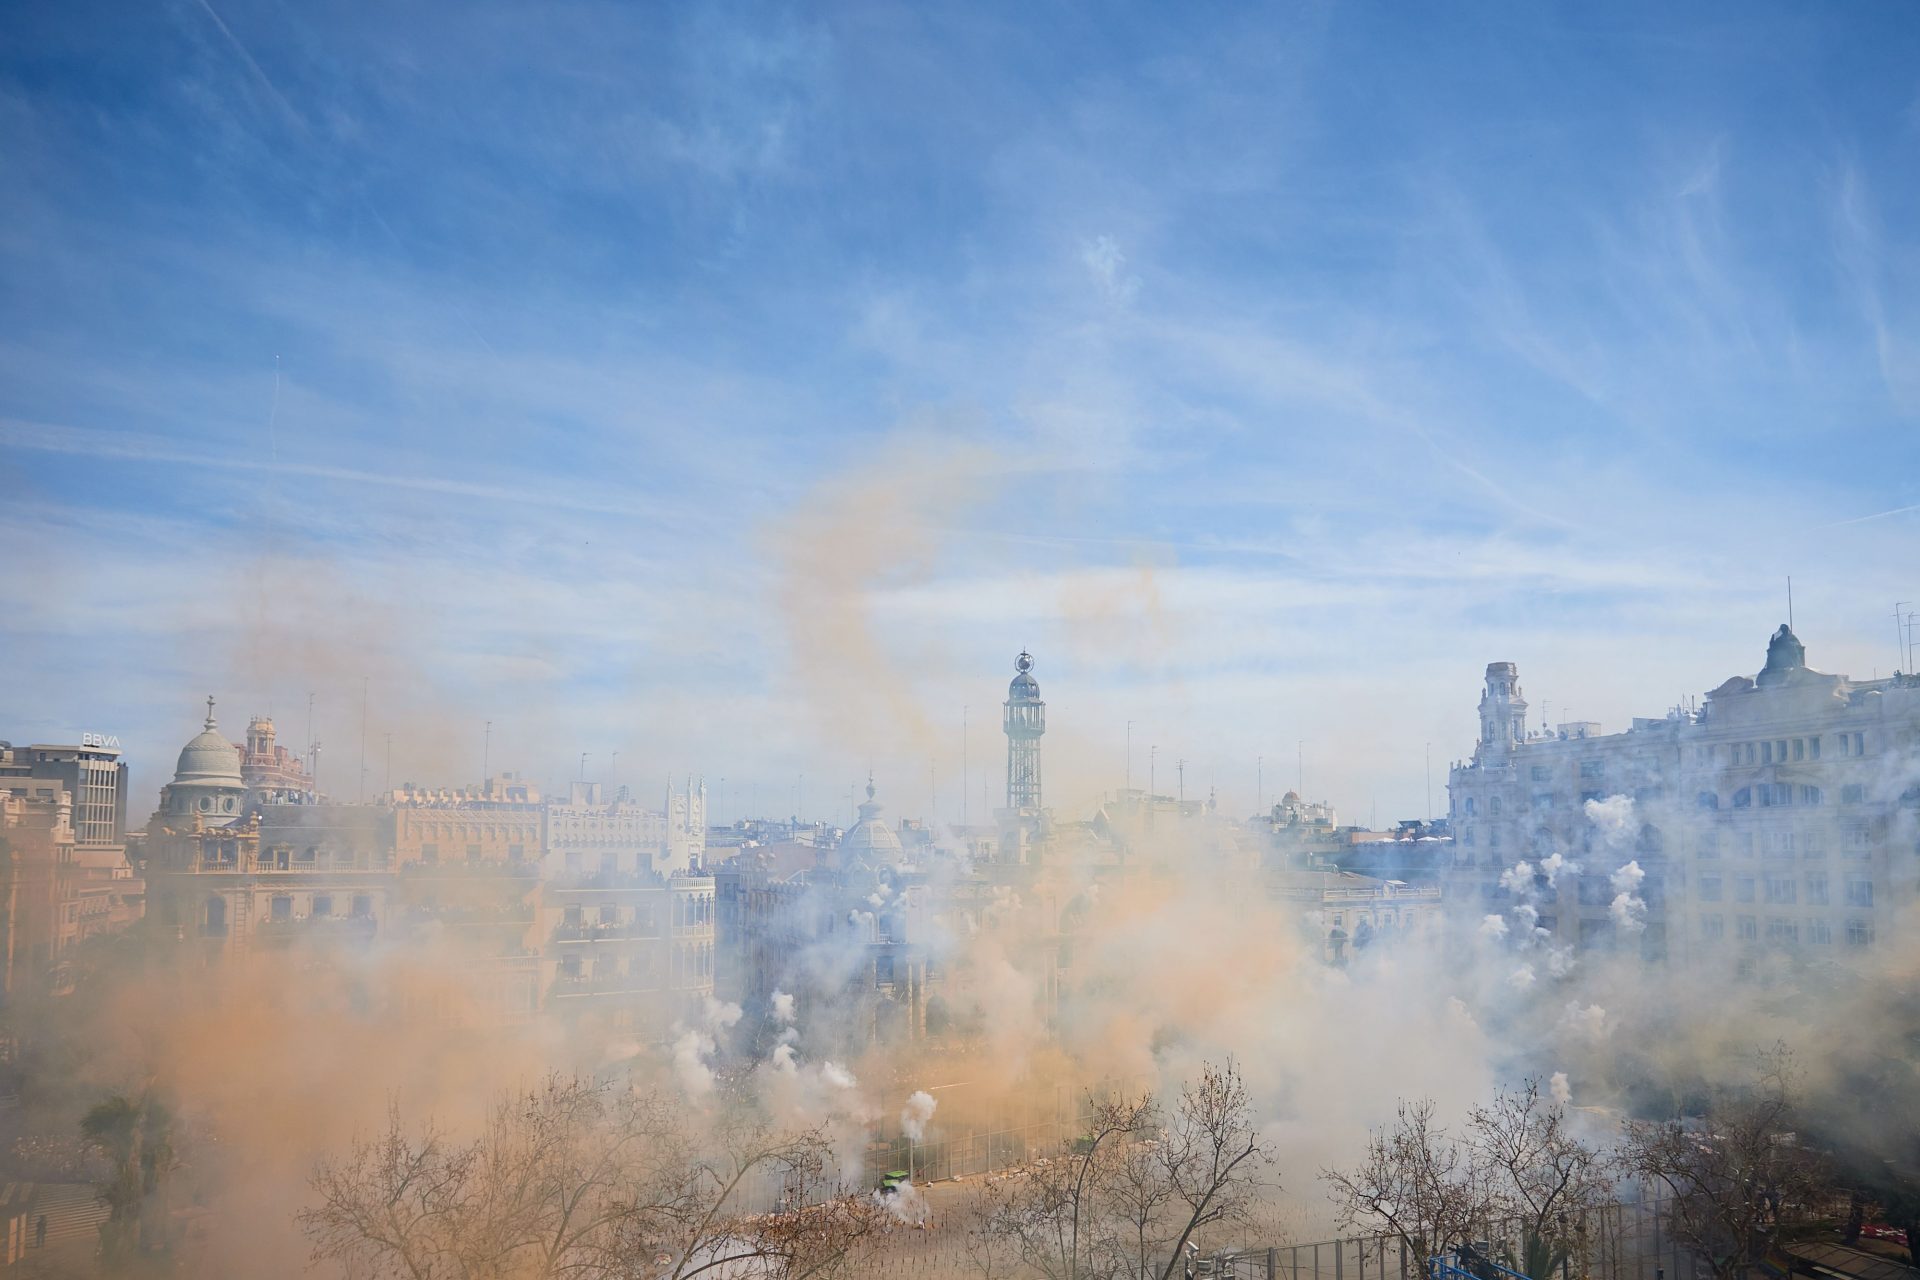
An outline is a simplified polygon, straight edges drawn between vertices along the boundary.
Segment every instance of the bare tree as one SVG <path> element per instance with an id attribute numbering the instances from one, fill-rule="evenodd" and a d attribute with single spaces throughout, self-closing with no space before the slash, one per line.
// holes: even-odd
<path id="1" fill-rule="evenodd" d="M 1242 1222 L 1272 1160 L 1272 1151 L 1257 1132 L 1245 1084 L 1230 1058 L 1223 1066 L 1203 1065 L 1199 1079 L 1184 1089 L 1176 1112 L 1160 1145 L 1165 1181 L 1185 1220 L 1174 1219 L 1179 1227 L 1160 1273 L 1162 1280 L 1172 1280 L 1186 1246 L 1203 1232 L 1223 1224 Z"/>
<path id="2" fill-rule="evenodd" d="M 1588 1213 L 1607 1201 L 1613 1185 L 1613 1169 L 1607 1157 L 1572 1134 L 1565 1107 L 1541 1096 L 1538 1080 L 1527 1080 L 1518 1089 L 1498 1091 L 1490 1103 L 1470 1110 L 1463 1133 L 1450 1134 L 1435 1122 L 1432 1102 L 1401 1103 L 1393 1128 L 1372 1135 L 1364 1161 L 1352 1171 L 1325 1171 L 1343 1227 L 1380 1231 L 1397 1238 L 1410 1256 L 1424 1258 L 1450 1252 L 1479 1240 L 1501 1238 L 1518 1245 L 1513 1261 L 1537 1280 L 1542 1280 L 1575 1248 Z"/>
<path id="3" fill-rule="evenodd" d="M 1322 1177 L 1329 1187 L 1341 1228 L 1380 1232 L 1397 1238 L 1409 1256 L 1424 1259 L 1471 1242 L 1485 1227 L 1495 1211 L 1488 1169 L 1473 1147 L 1436 1124 L 1432 1101 L 1400 1102 L 1393 1127 L 1371 1134 L 1363 1161 L 1352 1170 L 1324 1169 Z"/>
<path id="4" fill-rule="evenodd" d="M 353 1275 L 429 1280 L 604 1280 L 751 1274 L 795 1280 L 828 1274 L 849 1259 L 873 1231 L 870 1203 L 822 1196 L 827 1145 L 818 1134 L 783 1135 L 737 1113 L 711 1135 L 691 1131 L 679 1108 L 658 1095 L 555 1076 L 538 1088 L 497 1106 L 483 1132 L 470 1142 L 454 1143 L 430 1124 L 414 1134 L 395 1110 L 380 1138 L 358 1143 L 344 1160 L 322 1163 L 313 1180 L 320 1203 L 298 1215 L 317 1260 L 343 1263 Z M 758 1174 L 783 1179 L 788 1203 L 773 1213 L 746 1215 L 741 1190 Z"/>
<path id="5" fill-rule="evenodd" d="M 977 1267 L 1015 1259 L 1020 1270 L 1052 1280 L 1076 1280 L 1113 1274 L 1114 1260 L 1107 1199 L 1119 1148 L 1147 1131 L 1155 1112 L 1151 1096 L 1090 1102 L 1086 1133 L 1066 1150 L 1034 1162 L 1000 1189 L 989 1189 L 975 1202 L 983 1237 L 970 1250 Z"/>
<path id="6" fill-rule="evenodd" d="M 1067 1152 L 1035 1163 L 999 1187 L 985 1189 L 974 1203 L 978 1223 L 969 1236 L 968 1253 L 982 1277 L 1027 1274 L 1054 1280 L 1094 1280 L 1123 1276 L 1133 1280 L 1169 1279 L 1178 1273 L 1189 1244 L 1227 1224 L 1244 1220 L 1273 1154 L 1256 1130 L 1245 1086 L 1231 1062 L 1222 1067 L 1204 1066 L 1198 1079 L 1184 1089 L 1171 1114 L 1163 1114 L 1150 1097 L 1094 1105 L 1088 1134 Z"/>
<path id="7" fill-rule="evenodd" d="M 1515 1260 L 1527 1275 L 1542 1280 L 1578 1250 L 1590 1214 L 1609 1200 L 1614 1184 L 1612 1164 L 1603 1153 L 1579 1140 L 1571 1131 L 1566 1107 L 1542 1097 L 1538 1079 L 1528 1079 L 1517 1089 L 1498 1091 L 1491 1103 L 1470 1111 L 1467 1137 L 1486 1173 L 1490 1208 L 1510 1224 L 1519 1241 Z"/>
<path id="8" fill-rule="evenodd" d="M 1777 1049 L 1763 1057 L 1753 1080 L 1741 1088 L 1716 1090 L 1698 1129 L 1677 1121 L 1630 1125 L 1623 1158 L 1629 1170 L 1672 1193 L 1672 1234 L 1723 1280 L 1741 1277 L 1779 1243 L 1783 1227 L 1810 1214 L 1810 1202 L 1822 1185 L 1817 1159 L 1797 1142 L 1792 1067 L 1784 1052 Z"/>

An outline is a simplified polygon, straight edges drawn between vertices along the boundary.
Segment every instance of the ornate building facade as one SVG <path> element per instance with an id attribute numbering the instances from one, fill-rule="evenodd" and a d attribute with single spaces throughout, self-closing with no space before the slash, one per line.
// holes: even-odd
<path id="1" fill-rule="evenodd" d="M 1489 914 L 1519 913 L 1558 944 L 1592 949 L 1635 948 L 1647 959 L 1721 956 L 1750 971 L 1776 957 L 1839 957 L 1879 947 L 1920 889 L 1920 679 L 1907 675 L 1863 681 L 1811 669 L 1799 639 L 1784 625 L 1772 636 L 1761 672 L 1727 679 L 1696 710 L 1684 706 L 1611 735 L 1586 722 L 1530 730 L 1514 664 L 1490 664 L 1480 706 L 1480 737 L 1471 759 L 1452 766 L 1449 787 L 1454 844 L 1448 896 Z"/>

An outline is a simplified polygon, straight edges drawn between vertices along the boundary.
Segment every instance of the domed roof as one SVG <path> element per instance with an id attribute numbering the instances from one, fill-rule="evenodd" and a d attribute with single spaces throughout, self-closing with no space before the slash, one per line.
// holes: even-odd
<path id="1" fill-rule="evenodd" d="M 240 753 L 237 747 L 217 732 L 213 711 L 213 700 L 208 698 L 208 712 L 203 731 L 186 744 L 179 756 L 173 781 L 178 784 L 190 784 L 241 788 L 245 785 L 240 773 Z"/>
<path id="2" fill-rule="evenodd" d="M 1038 682 L 1031 674 L 1034 661 L 1031 655 L 1023 650 L 1016 660 L 1017 676 L 1010 682 L 1009 695 L 1011 701 L 1038 701 L 1040 694 Z"/>
<path id="3" fill-rule="evenodd" d="M 839 845 L 839 855 L 842 865 L 864 862 L 870 865 L 899 863 L 903 855 L 903 847 L 898 836 L 879 816 L 883 806 L 874 800 L 875 788 L 870 777 L 866 791 L 868 800 L 859 806 L 859 819 L 843 836 Z"/>

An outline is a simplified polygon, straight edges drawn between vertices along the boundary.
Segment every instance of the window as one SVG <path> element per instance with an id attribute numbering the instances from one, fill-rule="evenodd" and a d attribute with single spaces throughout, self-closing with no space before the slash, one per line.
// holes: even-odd
<path id="1" fill-rule="evenodd" d="M 1696 803 L 1698 808 L 1706 810 L 1717 810 L 1719 806 L 1719 799 L 1717 793 L 1712 791 L 1702 791 L 1698 793 Z"/>
<path id="2" fill-rule="evenodd" d="M 1869 830 L 1863 826 L 1849 826 L 1842 831 L 1842 856 L 1851 859 L 1859 859 L 1866 858 L 1870 852 Z"/>
<path id="3" fill-rule="evenodd" d="M 1757 789 L 1759 802 L 1762 806 L 1773 807 L 1788 805 L 1791 801 L 1791 786 L 1783 783 L 1773 783 L 1769 784 L 1760 784 Z"/>
<path id="4" fill-rule="evenodd" d="M 1737 916 L 1737 936 L 1742 941 L 1752 941 L 1757 940 L 1757 923 L 1755 917 L 1749 915 Z"/>
<path id="5" fill-rule="evenodd" d="M 1490 813 L 1495 816 L 1501 815 L 1502 807 L 1502 802 L 1500 796 L 1493 796 L 1490 801 Z"/>
<path id="6" fill-rule="evenodd" d="M 1811 944 L 1829 945 L 1832 941 L 1832 932 L 1829 923 L 1824 920 L 1815 919 L 1808 922 L 1806 933 L 1807 941 Z"/>
<path id="7" fill-rule="evenodd" d="M 1841 803 L 1845 805 L 1859 804 L 1865 801 L 1865 788 L 1863 784 L 1844 784 L 1841 789 Z"/>
<path id="8" fill-rule="evenodd" d="M 477 864 L 482 861 L 482 846 L 477 843 L 468 843 L 466 847 L 466 859 L 469 864 Z"/>
<path id="9" fill-rule="evenodd" d="M 1752 800 L 1752 789 L 1744 786 L 1733 793 L 1731 803 L 1733 808 L 1743 808 L 1750 807 Z"/>
<path id="10" fill-rule="evenodd" d="M 1772 857 L 1792 857 L 1794 850 L 1794 835 L 1792 831 L 1770 830 L 1762 833 L 1763 849 L 1766 855 Z"/>
<path id="11" fill-rule="evenodd" d="M 1703 940 L 1712 941 L 1722 940 L 1725 936 L 1724 919 L 1720 914 L 1709 914 L 1701 916 L 1701 935 Z"/>
<path id="12" fill-rule="evenodd" d="M 1735 850 L 1736 855 L 1742 858 L 1751 859 L 1754 854 L 1754 835 L 1751 830 L 1736 833 Z"/>
<path id="13" fill-rule="evenodd" d="M 1868 922 L 1860 920 L 1849 920 L 1846 927 L 1846 943 L 1852 947 L 1870 947 L 1873 942 L 1873 930 Z"/>
<path id="14" fill-rule="evenodd" d="M 1761 743 L 1761 763 L 1765 765 L 1773 763 L 1773 744 L 1770 742 Z"/>
<path id="15" fill-rule="evenodd" d="M 1815 760 L 1821 759 L 1821 740 L 1818 736 L 1808 739 L 1810 757 Z"/>
<path id="16" fill-rule="evenodd" d="M 1797 882 L 1790 877 L 1770 876 L 1766 878 L 1764 887 L 1765 901 L 1771 904 L 1791 904 L 1797 901 Z"/>
<path id="17" fill-rule="evenodd" d="M 316 918 L 330 918 L 334 912 L 331 895 L 315 895 L 312 900 L 311 910 L 310 914 Z"/>
<path id="18" fill-rule="evenodd" d="M 1873 907 L 1873 881 L 1865 878 L 1849 878 L 1846 885 L 1846 904 L 1855 907 L 1869 908 Z"/>
<path id="19" fill-rule="evenodd" d="M 1490 830 L 1488 843 L 1490 848 L 1498 849 L 1501 845 L 1501 830 L 1497 827 Z"/>
<path id="20" fill-rule="evenodd" d="M 1805 759 L 1805 740 L 1797 738 L 1792 741 L 1792 757 L 1796 762 Z"/>
<path id="21" fill-rule="evenodd" d="M 1720 853 L 1720 833 L 1716 830 L 1709 830 L 1699 833 L 1696 839 L 1696 852 L 1699 857 L 1717 859 Z"/>
<path id="22" fill-rule="evenodd" d="M 1828 906 L 1829 898 L 1828 876 L 1824 873 L 1809 874 L 1806 879 L 1807 901 L 1810 905 Z"/>
<path id="23" fill-rule="evenodd" d="M 370 895 L 357 895 L 352 898 L 351 913 L 354 918 L 366 918 L 372 915 L 372 901 Z"/>
<path id="24" fill-rule="evenodd" d="M 508 855 L 510 860 L 516 862 L 524 861 L 525 855 L 525 845 L 521 843 L 510 843 L 508 847 Z"/>
<path id="25" fill-rule="evenodd" d="M 1797 943 L 1799 935 L 1798 923 L 1791 918 L 1770 917 L 1767 922 L 1766 938 L 1771 944 L 1780 945 Z"/>
<path id="26" fill-rule="evenodd" d="M 1757 761 L 1756 744 L 1749 742 L 1744 745 L 1744 755 L 1745 763 L 1749 765 L 1755 764 Z"/>
<path id="27" fill-rule="evenodd" d="M 1820 806 L 1823 802 L 1823 793 L 1820 787 L 1808 785 L 1803 785 L 1800 789 L 1800 804 L 1807 806 Z"/>
<path id="28" fill-rule="evenodd" d="M 1604 776 L 1604 766 L 1602 761 L 1596 759 L 1582 760 L 1579 766 L 1579 776 L 1583 779 L 1597 779 Z"/>
<path id="29" fill-rule="evenodd" d="M 1474 816 L 1476 813 L 1476 801 L 1474 797 L 1468 796 L 1464 802 L 1464 811 L 1467 816 Z"/>
<path id="30" fill-rule="evenodd" d="M 292 899 L 290 895 L 276 895 L 270 899 L 270 918 L 275 921 L 286 921 L 291 919 L 292 913 Z"/>
<path id="31" fill-rule="evenodd" d="M 1699 897 L 1702 902 L 1718 902 L 1722 900 L 1722 879 L 1719 875 L 1699 877 Z"/>
<path id="32" fill-rule="evenodd" d="M 1821 859 L 1825 858 L 1824 833 L 1816 830 L 1801 833 L 1800 845 L 1803 858 L 1808 859 Z"/>
<path id="33" fill-rule="evenodd" d="M 1538 794 L 1533 797 L 1532 805 L 1535 811 L 1551 811 L 1554 807 L 1554 797 L 1550 794 Z"/>
<path id="34" fill-rule="evenodd" d="M 439 860 L 439 848 L 437 843 L 423 843 L 421 847 L 421 859 L 424 864 L 435 865 Z"/>
<path id="35" fill-rule="evenodd" d="M 1550 771 L 1546 766 L 1534 765 L 1529 772 L 1532 782 L 1544 782 L 1550 779 Z"/>

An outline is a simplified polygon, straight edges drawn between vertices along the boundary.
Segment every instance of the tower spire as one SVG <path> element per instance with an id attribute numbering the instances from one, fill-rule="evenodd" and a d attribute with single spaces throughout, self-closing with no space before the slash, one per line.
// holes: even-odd
<path id="1" fill-rule="evenodd" d="M 1045 703 L 1041 700 L 1038 683 L 1030 673 L 1035 663 L 1032 655 L 1023 649 L 1016 659 L 1016 675 L 1010 685 L 1008 698 L 1004 705 L 1004 731 L 1008 740 L 1006 807 L 1011 810 L 1039 810 L 1043 803 L 1040 740 L 1045 731 Z"/>
<path id="2" fill-rule="evenodd" d="M 204 724 L 204 729 L 211 730 L 216 728 L 216 722 L 214 713 L 215 701 L 213 695 L 209 694 L 206 700 L 207 706 L 207 714 Z"/>

